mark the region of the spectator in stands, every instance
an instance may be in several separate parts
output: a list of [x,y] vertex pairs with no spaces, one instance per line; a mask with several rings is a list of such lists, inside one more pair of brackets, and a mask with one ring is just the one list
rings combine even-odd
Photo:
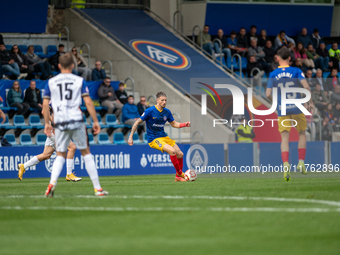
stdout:
[[108,108],[108,113],[111,115],[116,107],[116,111],[115,114],[118,120],[119,120],[121,112],[123,105],[117,98],[113,88],[111,85],[111,79],[108,77],[106,77],[101,85],[99,86],[98,91],[98,96],[100,100],[102,106]]
[[316,84],[315,86],[315,90],[312,91],[312,98],[313,102],[319,111],[322,112],[329,102],[326,95],[322,89],[321,91],[321,88],[320,84]]
[[334,90],[334,91],[331,95],[330,102],[333,106],[334,105],[338,102],[340,102],[340,86],[339,84],[335,85]]
[[231,57],[231,51],[228,47],[227,40],[222,29],[219,29],[218,32],[216,39],[218,39],[220,40],[222,45],[222,49],[220,49],[220,46],[218,42],[215,42],[214,45],[215,52],[218,54],[219,53],[224,53],[225,60],[227,57]]
[[324,58],[318,55],[315,51],[313,47],[314,46],[310,44],[307,49],[306,54],[308,58],[309,59],[313,60],[315,67],[318,68],[323,69],[321,70],[326,71],[328,68],[328,64],[329,60],[328,58]]
[[241,28],[238,34],[237,35],[236,40],[237,38],[237,46],[242,52],[242,56],[245,57],[246,53],[248,50],[248,41],[245,28]]
[[102,67],[102,65],[100,61],[96,61],[95,66],[95,67],[92,71],[92,80],[95,81],[100,81],[106,78],[106,75],[105,71]]
[[[333,131],[331,126],[329,122],[329,118],[328,117],[324,117],[322,122],[321,133],[322,139],[323,141],[327,140],[328,141],[332,141],[332,133]],[[317,135],[317,139],[319,137],[318,133]],[[320,132],[320,130],[317,131]]]
[[42,109],[42,101],[40,89],[36,88],[36,83],[33,79],[32,81],[31,79],[29,88],[26,89],[25,93],[24,102],[28,104],[31,108],[33,108],[37,109],[40,117],[42,117],[42,113],[41,115]]
[[311,37],[309,36],[306,28],[302,28],[301,32],[297,37],[297,43],[302,43],[303,46],[306,50],[309,44],[310,44],[314,45],[313,44]]
[[337,102],[334,109],[333,108],[334,112],[333,119],[336,125],[339,126],[340,122],[340,102]]
[[0,44],[4,44],[3,37],[0,33]]
[[254,40],[257,42],[258,42],[258,35],[256,34],[257,30],[257,27],[254,25],[253,25],[250,27],[250,31],[247,33],[248,45],[251,45],[251,41]]
[[[320,42],[319,46],[320,47],[316,49],[316,52],[319,56],[324,58],[324,59],[328,59],[328,64],[329,68],[332,68],[333,67],[333,63],[334,62],[330,61],[328,49],[327,51],[326,46],[324,42]],[[323,60],[325,61],[327,60]]]
[[264,29],[262,29],[260,33],[260,36],[258,38],[258,46],[262,47],[262,48],[266,46],[267,42],[270,39],[267,36],[266,30]]
[[115,93],[119,101],[124,105],[128,102],[128,96],[125,90],[125,84],[122,82],[120,82],[119,85],[119,89],[115,91]]
[[197,37],[197,44],[201,46],[201,38],[202,36],[202,40],[203,48],[204,50],[213,55],[214,51],[213,46],[211,39],[211,35],[209,33],[209,26],[207,25],[205,25],[203,31]]
[[50,59],[50,63],[58,73],[60,71],[58,66],[59,62],[59,58],[60,56],[65,54],[64,50],[64,46],[63,44],[59,44],[58,49],[58,50]]
[[35,46],[32,45],[28,46],[28,50],[25,56],[27,59],[29,65],[33,67],[33,71],[36,72],[40,72],[42,73],[42,77],[41,75],[40,79],[44,80],[48,79],[52,77],[52,73],[51,66],[47,61],[44,61],[48,59],[41,59],[38,55],[34,53],[34,47]]
[[82,77],[87,81],[90,81],[92,77],[91,76],[91,72],[90,68],[87,67],[87,64],[85,60],[81,54],[78,54],[77,50],[74,46],[72,49],[72,53],[74,57],[74,68],[79,74]]
[[305,74],[306,78],[305,76],[307,82],[309,85],[311,89],[315,89],[315,84],[313,78],[312,79],[313,74],[311,70],[307,70]]
[[237,35],[235,31],[231,31],[230,38],[227,39],[227,43],[228,47],[231,51],[231,55],[235,54],[236,53],[241,53],[241,55],[244,55],[245,49],[243,48],[239,48],[238,45],[236,35],[237,37]]
[[319,31],[316,27],[313,31],[313,34],[311,35],[311,39],[313,43],[313,47],[314,49],[318,49],[321,41],[321,38],[319,34]]
[[145,96],[141,96],[140,98],[140,102],[137,104],[138,110],[139,115],[142,115],[147,108],[149,108],[148,104],[147,106],[146,98]]
[[[134,98],[131,94],[128,98],[128,103],[125,104],[122,109],[122,122],[126,125],[128,125],[133,126],[133,125],[138,118],[140,118],[140,115],[138,111],[138,107],[134,104]],[[138,134],[141,134],[143,131],[145,126],[145,122],[144,122],[139,125]]]
[[18,81],[14,81],[12,87],[9,91],[7,95],[7,100],[9,104],[10,107],[16,107],[18,110],[16,114],[19,115],[25,115],[28,111],[30,107],[28,104],[23,101],[22,95],[22,91],[20,87],[20,85]]
[[325,87],[326,85],[322,75],[322,71],[321,69],[317,69],[316,75],[314,81],[315,83],[320,85],[321,86],[321,90],[325,91]]
[[272,63],[274,60],[275,52],[273,48],[272,47],[272,42],[269,40],[267,40],[263,49],[263,51],[265,54],[265,61],[268,63]]
[[278,56],[275,54],[272,62],[271,63],[270,68],[270,72],[271,72],[276,69],[278,68],[279,64]]
[[262,48],[258,46],[257,47],[257,42],[254,38],[252,41],[251,39],[251,46],[252,47],[248,48],[248,56],[255,56],[256,60],[256,62],[260,64],[261,68],[260,69],[265,71],[269,76],[270,63],[266,63],[265,58],[265,54]]
[[298,42],[296,47],[295,50],[295,58],[300,58],[302,62],[302,64],[309,68],[312,68],[314,73],[315,71],[316,73],[314,62],[313,60],[307,58],[306,51],[302,43],[300,42]]
[[328,103],[324,109],[323,113],[322,111],[322,116],[324,117],[328,117],[328,118],[330,121],[331,122],[333,118],[334,113],[333,111],[333,107],[331,103]]
[[295,46],[294,44],[290,42],[288,45],[288,47],[290,50],[291,57],[290,64],[290,65],[294,65],[295,61],[295,54],[294,49],[295,51]]
[[330,73],[326,80],[326,85],[325,90],[328,91],[334,91],[335,86],[340,84],[339,82],[339,78],[337,74],[337,69],[333,68]]
[[296,58],[294,65],[295,67],[299,68],[302,72],[306,73],[307,71],[307,67],[302,64],[302,62],[301,58]]
[[18,46],[19,45],[13,45],[11,51],[11,59],[12,59],[18,64],[20,71],[20,73],[27,73],[27,78],[25,78],[30,80],[34,78],[34,75],[32,74],[33,70],[33,66],[29,66],[27,59],[23,53],[20,50]]
[[332,45],[332,46],[329,50],[329,54],[330,60],[331,60],[333,64],[333,68],[337,68],[335,69],[339,70],[340,53],[340,50],[338,49],[338,45],[335,41]]
[[280,32],[275,39],[275,49],[277,49],[283,45],[285,45],[287,48],[289,45],[289,43],[293,43],[295,46],[295,44],[294,40],[286,35],[285,31],[281,30],[283,31],[280,31]]
[[[251,78],[255,78],[253,79],[257,80],[264,75],[264,73],[263,66],[259,65],[261,64],[256,61],[256,56],[254,55],[249,57],[249,60],[247,64],[247,69],[248,77]],[[262,71],[259,72],[255,70],[253,73],[253,77],[251,77],[251,72],[253,68],[258,68]]]
[[6,48],[4,44],[0,44],[0,62],[2,66],[2,70],[4,73],[8,72],[12,73],[14,79],[21,79],[27,77],[27,74],[25,73],[20,73],[20,69],[17,63],[11,58],[10,53]]

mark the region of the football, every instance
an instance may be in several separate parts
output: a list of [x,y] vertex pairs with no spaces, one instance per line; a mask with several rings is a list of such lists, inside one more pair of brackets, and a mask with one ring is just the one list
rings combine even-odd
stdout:
[[195,181],[197,178],[197,174],[194,170],[190,170],[190,169],[186,171],[185,174],[185,179],[188,181]]

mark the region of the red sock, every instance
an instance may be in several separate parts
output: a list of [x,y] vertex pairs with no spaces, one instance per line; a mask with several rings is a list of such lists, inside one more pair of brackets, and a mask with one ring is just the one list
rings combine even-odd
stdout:
[[305,148],[299,148],[298,151],[299,160],[303,160],[304,161],[305,160],[306,150]]
[[182,174],[182,170],[180,169],[180,165],[176,155],[172,156],[170,156],[170,158],[176,170],[176,175],[178,175],[178,176]]
[[287,151],[285,151],[281,153],[283,163],[289,162],[289,152]]
[[179,163],[180,169],[182,172],[183,168],[183,158],[177,158],[177,159]]

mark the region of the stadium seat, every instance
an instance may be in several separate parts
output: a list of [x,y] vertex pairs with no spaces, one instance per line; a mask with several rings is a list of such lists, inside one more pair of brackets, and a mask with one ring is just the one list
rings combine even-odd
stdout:
[[[137,133],[134,133],[133,136],[133,143],[136,144],[140,144],[143,142],[141,142]],[[130,132],[129,131],[128,138],[130,136]]]
[[117,145],[122,144],[126,144],[126,142],[125,142],[123,133],[114,133],[113,139],[113,143]]
[[5,140],[6,138],[7,140],[12,146],[16,146],[17,145],[14,134],[5,134],[4,136]]
[[45,134],[37,134],[36,139],[36,144],[39,145],[44,145],[47,137]]
[[23,116],[21,115],[15,115],[13,119],[13,125],[17,128],[23,128],[21,129],[29,128],[26,124]]
[[6,119],[4,123],[2,123],[3,119],[1,117],[0,120],[0,128],[3,127],[11,126],[10,125],[9,120],[7,115],[6,118]]
[[28,49],[27,45],[18,45],[18,46],[20,50],[23,54],[26,54]]
[[48,45],[47,48],[47,55],[49,55],[49,57],[53,55],[57,52],[57,47],[54,45]]
[[107,133],[101,133],[99,134],[98,135],[98,144],[102,145],[107,144],[111,144],[111,142],[110,141]]
[[245,57],[241,57],[242,61],[241,66],[242,64],[242,70],[247,69],[247,58]]
[[29,118],[29,125],[32,127],[37,128],[41,128],[39,129],[45,128],[43,127],[45,126],[41,125],[40,118],[38,115],[30,115]]
[[[103,121],[102,123],[101,115],[97,113],[96,115],[97,115],[99,126],[100,124],[101,128],[108,128],[109,126],[108,125],[104,125]],[[93,124],[93,120],[91,116],[91,127]]]
[[29,146],[33,145],[31,137],[29,134],[21,134],[20,137],[20,144],[24,146]]
[[89,144],[92,145],[97,144],[95,142],[92,134],[88,134]]
[[34,53],[36,54],[41,58],[48,58],[49,56],[50,55],[45,55],[43,49],[44,48],[40,45],[34,45]]
[[232,60],[231,57],[227,57],[227,66],[230,70],[231,69],[233,65],[234,70],[238,70],[239,68],[239,66],[238,65],[235,56]]
[[143,135],[143,143],[148,143],[147,132],[144,132]]
[[115,115],[113,114],[106,114],[106,118],[105,121],[107,126],[115,128],[120,128],[125,126],[123,125],[118,124],[118,122]]
[[323,78],[327,78],[329,76],[330,72],[323,72]]
[[327,44],[327,47],[326,45],[328,52],[329,50],[332,46],[332,44]]
[[6,49],[7,50],[11,50],[12,46],[13,45],[5,45]]

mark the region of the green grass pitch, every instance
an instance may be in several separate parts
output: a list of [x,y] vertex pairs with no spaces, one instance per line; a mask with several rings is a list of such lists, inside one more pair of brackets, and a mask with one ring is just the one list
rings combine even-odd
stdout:
[[310,174],[304,177],[296,173],[288,183],[283,180],[282,174],[229,174],[199,175],[197,181],[188,183],[174,183],[174,175],[114,177],[100,177],[101,185],[111,193],[108,197],[100,198],[94,197],[91,181],[87,177],[77,183],[66,182],[64,177],[59,179],[54,198],[42,197],[48,184],[48,179],[25,179],[21,182],[16,179],[0,179],[0,254],[50,254],[210,254],[300,254],[340,254],[340,186],[339,173],[324,175]]

